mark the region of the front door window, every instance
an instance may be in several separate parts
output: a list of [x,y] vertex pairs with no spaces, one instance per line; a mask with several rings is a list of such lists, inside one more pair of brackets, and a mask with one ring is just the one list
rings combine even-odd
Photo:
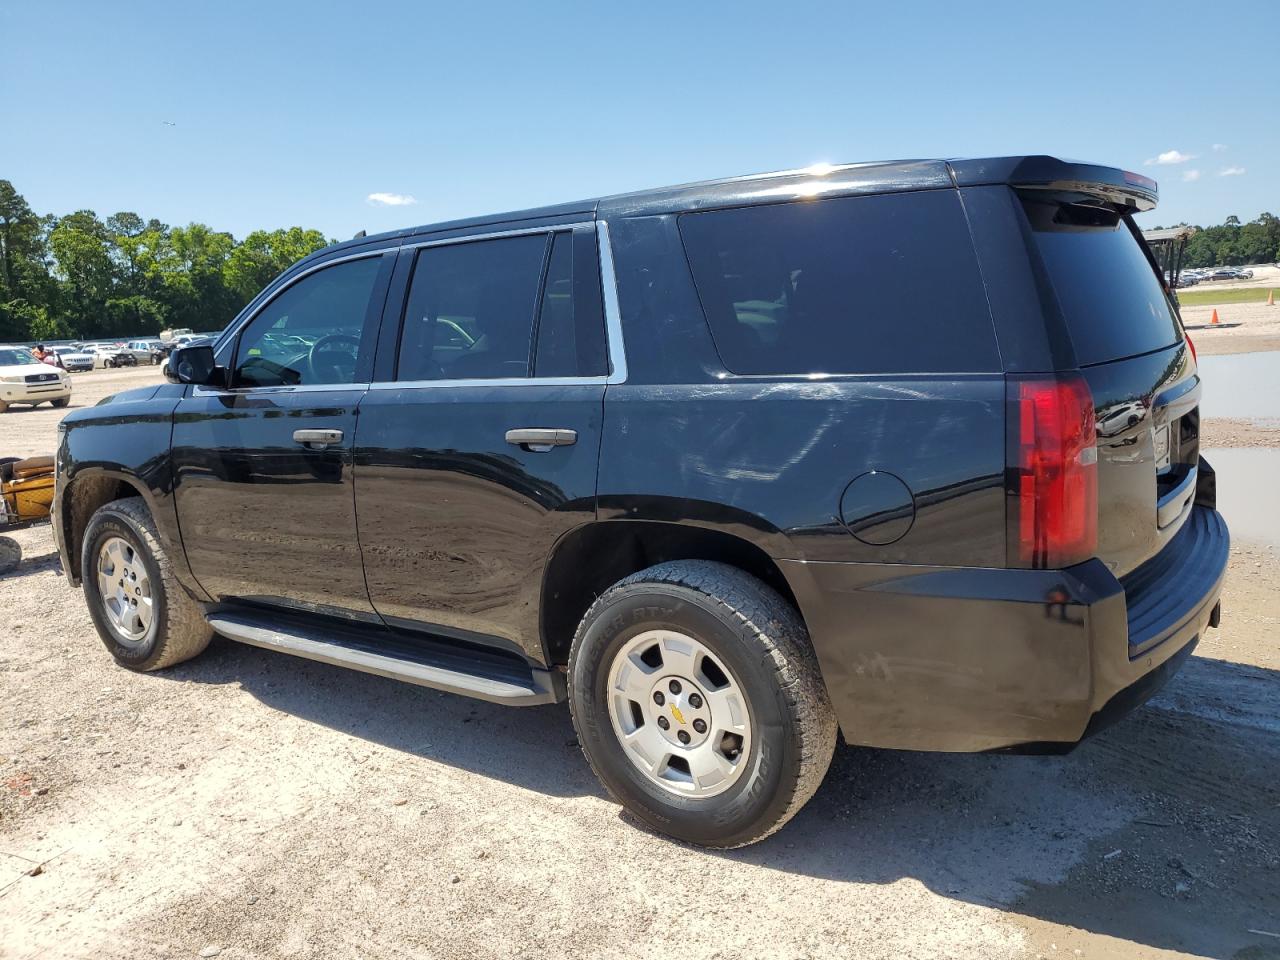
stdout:
[[233,381],[235,387],[347,384],[355,382],[370,298],[376,285],[382,258],[377,256],[343,262],[306,276],[280,293],[250,322],[241,335]]

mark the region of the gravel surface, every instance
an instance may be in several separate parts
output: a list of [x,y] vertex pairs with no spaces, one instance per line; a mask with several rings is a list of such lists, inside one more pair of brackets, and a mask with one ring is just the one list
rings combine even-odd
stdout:
[[1280,429],[1269,420],[1259,421],[1231,418],[1205,418],[1201,425],[1201,437],[1202,449],[1227,447],[1232,448],[1263,447],[1280,447]]
[[[1235,544],[1221,630],[1211,630],[1186,668],[1153,703],[1066,757],[932,755],[839,748],[827,781],[793,823],[763,844],[729,853],[699,851],[647,833],[622,814],[589,774],[564,707],[503,708],[217,640],[201,658],[161,674],[135,675],[112,665],[91,627],[81,596],[62,579],[47,526],[18,532],[28,559],[0,584],[0,957],[123,957],[682,957],[1016,958],[1021,957],[1280,957],[1280,932],[1280,571],[1271,548]],[[0,449],[17,453],[50,452],[60,410],[0,416]],[[144,370],[77,375],[76,404],[156,375]]]

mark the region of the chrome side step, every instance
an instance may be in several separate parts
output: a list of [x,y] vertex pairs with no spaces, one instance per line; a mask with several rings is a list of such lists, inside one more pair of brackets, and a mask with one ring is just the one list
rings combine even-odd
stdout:
[[236,612],[211,611],[206,618],[216,632],[238,642],[487,701],[519,706],[552,703],[563,699],[563,678],[549,670],[537,668],[511,657],[441,641],[409,642],[389,632],[374,634],[336,627],[324,630],[289,619]]

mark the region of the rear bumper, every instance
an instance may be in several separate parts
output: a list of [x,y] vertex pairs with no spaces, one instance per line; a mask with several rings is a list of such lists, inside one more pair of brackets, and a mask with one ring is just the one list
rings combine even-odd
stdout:
[[1097,559],[1059,571],[779,561],[804,615],[845,737],[851,743],[901,749],[976,751],[1025,747],[1063,749],[1143,703],[1178,669],[1215,615],[1227,563],[1229,536],[1221,516],[1210,507],[1195,506],[1183,528],[1158,555],[1120,581]]

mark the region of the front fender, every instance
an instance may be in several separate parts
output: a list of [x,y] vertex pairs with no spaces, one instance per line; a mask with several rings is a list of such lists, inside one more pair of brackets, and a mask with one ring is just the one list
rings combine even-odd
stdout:
[[63,421],[57,457],[57,478],[54,503],[55,535],[64,569],[73,585],[80,584],[79,553],[82,535],[93,512],[109,501],[135,495],[143,497],[155,522],[159,539],[180,582],[195,598],[208,600],[192,575],[186,559],[174,501],[170,451],[173,413],[179,398],[164,390],[151,394],[83,410]]

